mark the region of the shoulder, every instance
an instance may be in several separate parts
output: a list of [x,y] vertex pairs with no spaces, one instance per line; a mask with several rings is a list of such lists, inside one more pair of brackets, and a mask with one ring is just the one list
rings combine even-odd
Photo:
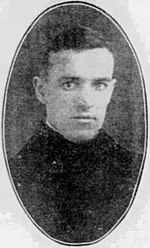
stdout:
[[135,183],[139,175],[140,170],[142,162],[143,154],[138,153],[134,151],[130,150],[125,147],[124,147],[116,141],[109,135],[106,133],[104,133],[103,138],[102,145],[103,149],[102,153],[101,158],[104,161],[103,166],[104,171],[109,174],[113,178],[117,181],[121,180],[120,181],[120,183],[125,182],[129,182],[129,180],[133,184]]
[[16,156],[10,159],[9,162],[10,171],[14,181],[18,181],[21,178],[27,179],[27,177],[29,182],[30,178],[32,181],[34,178],[35,174],[37,174],[40,169],[44,170],[44,163],[46,160],[48,155],[49,157],[53,152],[54,148],[52,144],[51,143],[51,131],[45,126],[47,125],[40,124],[39,126],[33,135],[28,141],[26,145],[16,154]]
[[33,156],[38,154],[41,155],[43,151],[46,151],[46,149],[49,145],[49,149],[51,148],[50,141],[52,140],[51,137],[53,134],[53,130],[48,127],[47,125],[42,122],[39,124],[34,132],[34,133],[22,149],[16,154],[15,159],[20,159],[21,157],[24,158],[29,156],[32,154]]
[[[53,195],[53,191],[50,187],[46,192],[45,187],[47,190],[49,183],[49,177],[53,159],[53,154],[55,150],[51,141],[51,131],[46,126],[37,129],[34,134],[27,143],[15,157],[10,159],[9,164],[10,169],[10,173],[12,178],[14,188],[16,191],[26,209],[30,212],[30,208],[39,208],[43,204],[43,195],[50,191],[50,195]],[[32,214],[35,211],[31,211]]]
[[97,143],[97,151],[99,150],[101,151],[102,149],[103,156],[109,157],[107,158],[110,160],[114,161],[118,162],[117,161],[121,164],[126,164],[126,166],[131,163],[138,159],[141,159],[143,155],[144,154],[137,153],[134,151],[129,149],[118,142],[112,137],[103,130],[99,135],[98,138],[99,139]]

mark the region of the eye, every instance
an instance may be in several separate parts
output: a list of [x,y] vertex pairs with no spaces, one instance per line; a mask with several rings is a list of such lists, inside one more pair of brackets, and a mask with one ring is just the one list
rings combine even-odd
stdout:
[[106,88],[107,88],[109,81],[107,80],[99,80],[95,82],[94,81],[93,86],[94,86],[96,90],[102,91],[103,90]]
[[75,87],[75,83],[70,81],[67,81],[62,84],[63,88],[67,90],[74,89]]
[[73,90],[77,88],[79,84],[77,80],[71,79],[64,79],[66,80],[62,80],[61,85],[61,87],[65,90],[69,90],[67,91],[72,90]]
[[104,90],[107,86],[107,84],[105,83],[100,83],[96,85],[96,89],[100,90]]

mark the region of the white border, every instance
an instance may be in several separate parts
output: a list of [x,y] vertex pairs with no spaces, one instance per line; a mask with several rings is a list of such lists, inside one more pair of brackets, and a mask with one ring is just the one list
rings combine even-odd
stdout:
[[[4,84],[3,88],[5,86]],[[101,244],[100,242],[99,244]],[[6,1],[5,0],[5,2],[6,2]],[[29,4],[29,6],[30,6],[30,5]],[[25,29],[25,31],[26,31],[26,30]],[[17,55],[16,54],[16,56],[17,56]],[[145,246],[144,245],[144,247],[145,247]]]

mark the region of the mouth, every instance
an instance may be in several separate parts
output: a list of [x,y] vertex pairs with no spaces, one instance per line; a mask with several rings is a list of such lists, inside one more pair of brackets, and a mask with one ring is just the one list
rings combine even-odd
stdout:
[[82,115],[78,116],[75,116],[70,119],[84,120],[95,120],[96,118],[92,116],[88,115]]

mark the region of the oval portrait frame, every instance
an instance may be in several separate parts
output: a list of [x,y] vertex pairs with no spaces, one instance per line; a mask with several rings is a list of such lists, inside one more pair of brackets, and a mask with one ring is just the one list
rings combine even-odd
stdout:
[[[6,165],[10,180],[13,187],[14,191],[21,206],[29,218],[36,227],[46,236],[52,240],[63,245],[76,246],[91,245],[96,243],[107,237],[122,221],[125,217],[130,209],[132,205],[138,189],[141,179],[144,166],[147,149],[148,130],[148,126],[147,99],[144,79],[140,63],[135,50],[133,46],[128,37],[122,28],[113,17],[104,10],[97,6],[93,4],[87,2],[77,1],[69,1],[67,2],[62,2],[49,7],[40,13],[31,24],[23,36],[15,52],[10,68],[5,89],[3,105],[2,122],[2,137],[3,149],[5,160]],[[8,96],[8,89],[11,85],[10,83],[15,63],[22,47],[27,36],[31,32],[38,22],[40,20],[48,13],[58,8],[65,7],[63,6],[74,6],[76,5],[85,6],[90,9],[93,9],[98,12],[110,21],[115,27],[118,31],[127,44],[128,48],[132,53],[132,57],[134,57],[135,63],[138,68],[138,72],[140,79],[140,85],[142,92],[142,98],[143,102],[142,103],[144,107],[143,114],[144,112],[144,140],[143,145],[142,160],[140,164],[140,168],[138,172],[138,176],[136,180],[136,184],[134,185],[134,189],[132,193],[132,196],[129,203],[127,208],[115,224],[103,235],[99,238],[93,241],[83,242],[78,242],[78,243],[62,241],[54,237],[49,234],[41,227],[38,224],[27,210],[24,205],[17,191],[11,172],[8,160],[8,152],[6,148],[7,147],[5,139],[6,133],[5,135],[6,129],[5,125],[6,119],[6,107]]]

